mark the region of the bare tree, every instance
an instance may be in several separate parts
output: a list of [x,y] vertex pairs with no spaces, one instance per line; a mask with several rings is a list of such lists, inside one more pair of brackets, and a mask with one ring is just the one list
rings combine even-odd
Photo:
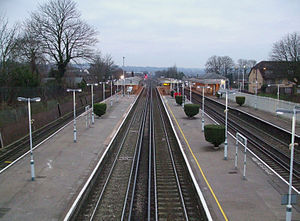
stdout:
[[96,37],[96,31],[86,23],[80,19],[80,13],[77,11],[75,2],[71,0],[51,0],[48,2],[39,6],[38,11],[31,14],[31,18],[27,23],[27,28],[33,35],[36,40],[40,42],[44,53],[48,56],[50,60],[55,60],[58,71],[56,78],[60,79],[63,77],[67,66],[71,60],[82,59],[90,59],[92,55],[92,49],[91,47],[95,45],[97,41]]
[[8,20],[3,16],[5,15],[0,15],[0,84],[3,84],[7,85],[11,78],[11,77],[8,70],[8,66],[9,60],[12,60],[13,53],[12,53],[15,46],[15,41],[17,33],[17,25],[15,25],[11,28],[8,27]]
[[207,74],[208,73],[211,72],[213,72],[224,75],[225,76],[229,74],[233,68],[234,67],[234,63],[233,59],[228,56],[219,56],[213,55],[215,56],[211,56],[207,61],[205,65]]
[[277,61],[293,61],[295,62],[300,61],[300,36],[299,34],[295,32],[296,33],[288,34],[279,41],[274,43],[273,46],[272,51],[270,55],[271,59]]
[[30,70],[33,74],[39,75],[38,70],[38,65],[41,64],[45,63],[46,60],[42,49],[41,42],[33,37],[27,30],[24,30],[24,32],[16,41],[16,46],[13,51],[15,59],[18,61],[22,63],[27,63],[29,64]]
[[228,56],[222,56],[221,58],[220,56],[221,66],[222,64],[221,69],[221,74],[222,72],[224,76],[227,76],[233,69],[235,64],[234,63],[233,59]]
[[221,58],[218,56],[214,55],[209,58],[208,59],[205,65],[206,69],[206,73],[213,72],[220,74],[221,73],[221,69],[222,65]]
[[257,60],[247,60],[247,65],[251,68],[255,66],[257,62],[255,61]]
[[114,76],[116,73],[117,67],[112,59],[111,55],[107,55],[104,57],[101,56],[101,53],[96,53],[98,54],[93,57],[93,61],[90,65],[90,69],[89,72],[97,76],[98,80],[102,81],[102,80],[106,81],[106,80],[114,78]]
[[243,69],[243,68],[248,66],[248,60],[246,59],[238,59],[237,64],[237,65],[239,69]]
[[6,17],[0,15],[0,57],[1,67],[4,67],[8,59],[11,58],[12,52],[15,46],[15,41],[17,33],[17,25],[15,25],[11,28],[8,27],[8,20],[4,18]]

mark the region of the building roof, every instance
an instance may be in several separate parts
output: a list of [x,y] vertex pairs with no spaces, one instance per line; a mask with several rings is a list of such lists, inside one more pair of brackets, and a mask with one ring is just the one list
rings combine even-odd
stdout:
[[265,80],[268,79],[280,79],[289,77],[289,75],[293,75],[296,64],[295,62],[281,61],[261,61],[252,68],[250,72],[251,74],[252,69],[257,70],[259,70]]
[[131,77],[125,78],[125,82],[124,79],[120,79],[114,84],[117,85],[139,85],[141,80],[143,79],[141,77],[133,76],[135,77]]
[[223,81],[227,80],[227,78],[223,76],[216,73],[207,73],[203,75],[202,75],[197,78],[191,78],[189,79],[190,81],[204,84],[220,84],[222,80]]

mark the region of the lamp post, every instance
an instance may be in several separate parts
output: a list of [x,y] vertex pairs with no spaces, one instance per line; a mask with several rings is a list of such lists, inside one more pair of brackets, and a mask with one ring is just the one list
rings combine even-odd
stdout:
[[67,92],[73,92],[73,114],[74,118],[73,123],[73,130],[74,138],[74,142],[75,144],[77,140],[76,127],[76,105],[75,96],[76,92],[82,92],[82,89],[67,89]]
[[29,128],[30,146],[30,155],[31,175],[31,180],[34,181],[35,179],[35,175],[34,162],[32,146],[33,146],[32,141],[32,131],[31,126],[32,122],[31,117],[31,106],[30,102],[40,102],[41,100],[41,98],[39,97],[34,98],[30,98],[18,97],[17,100],[21,102],[27,102],[28,106],[28,110],[29,124]]
[[99,85],[100,83],[103,87],[102,86],[103,90],[103,102],[105,99],[105,86],[106,82],[105,81],[103,82],[99,82]]
[[235,91],[226,89],[219,90],[218,94],[226,94],[226,101],[225,112],[224,110],[225,114],[225,134],[224,151],[224,160],[227,160],[227,157],[228,153],[227,155],[228,143],[227,137],[228,129],[227,131],[228,121],[228,94],[235,94]]
[[182,86],[182,106],[184,109],[185,100],[184,89],[185,85],[185,81],[183,79]]
[[118,95],[119,87],[118,89],[119,84],[119,80],[116,80],[117,87],[116,91],[117,91],[116,95],[118,99]]
[[110,100],[110,104],[112,107],[113,102],[112,97],[112,89],[113,85],[113,81],[111,78],[110,83],[110,89],[111,93]]
[[124,75],[123,75],[119,78],[123,80],[123,91],[122,96],[124,97],[125,96],[124,92],[125,94],[125,82]]
[[285,84],[268,84],[268,87],[275,86],[277,86],[277,99],[279,103],[280,97],[280,86],[285,86]]
[[258,82],[256,79],[255,84],[256,82],[255,95],[255,109],[257,109],[257,94],[258,86]]
[[124,69],[125,65],[124,67],[125,62],[125,58],[123,55],[123,78],[121,75],[121,79],[124,79],[123,91],[123,95],[122,95],[124,98],[125,94],[125,73]]
[[235,66],[235,72],[237,76],[237,85],[239,89],[239,71],[237,66]]
[[94,124],[94,99],[93,88],[94,86],[98,86],[98,83],[94,83],[92,84],[88,83],[87,86],[91,86],[91,90],[92,104],[92,124]]
[[190,91],[190,101],[192,104],[192,83],[193,82],[189,81]]
[[246,69],[246,65],[243,66],[244,69],[242,83],[242,89],[244,92],[244,77]]
[[202,88],[202,124],[201,129],[203,133],[204,130],[204,109],[205,95],[205,88],[210,88],[210,86],[197,86],[198,88]]
[[292,121],[292,134],[290,148],[291,152],[290,163],[289,185],[288,196],[288,203],[286,207],[286,221],[291,221],[292,215],[291,195],[292,185],[293,166],[294,150],[295,143],[294,142],[295,133],[296,117],[297,113],[300,113],[300,106],[293,106],[295,107],[291,110],[285,109],[277,109],[276,112],[278,114],[282,114],[286,113],[289,114],[293,114]]
[[177,83],[177,93],[179,93],[179,83],[178,79],[176,79]]

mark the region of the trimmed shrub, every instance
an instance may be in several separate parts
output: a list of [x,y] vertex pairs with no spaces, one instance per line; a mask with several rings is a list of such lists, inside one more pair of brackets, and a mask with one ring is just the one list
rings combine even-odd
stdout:
[[200,105],[196,104],[185,104],[184,107],[184,111],[186,115],[190,118],[198,114],[199,112]]
[[184,98],[180,95],[177,95],[175,98],[177,104],[182,105],[183,99]]
[[94,112],[97,116],[101,117],[104,113],[105,115],[107,105],[105,104],[107,103],[98,103],[94,104]]
[[219,98],[222,96],[218,93],[216,93],[216,97]]
[[172,90],[170,93],[172,98],[174,95],[174,91]]
[[217,147],[225,141],[225,126],[221,125],[208,124],[210,125],[204,125],[204,130],[205,140],[211,143],[216,147]]
[[242,106],[245,102],[245,97],[243,96],[236,96],[236,103],[240,105],[238,106]]

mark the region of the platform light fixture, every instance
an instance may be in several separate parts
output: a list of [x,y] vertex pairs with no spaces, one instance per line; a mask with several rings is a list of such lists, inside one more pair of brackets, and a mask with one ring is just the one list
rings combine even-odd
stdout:
[[121,74],[120,79],[123,80],[123,91],[122,95],[124,98],[125,94],[125,77],[126,76],[122,75]]
[[73,127],[74,143],[78,142],[77,141],[77,135],[76,120],[76,99],[75,101],[76,97],[76,92],[82,92],[82,89],[67,89],[67,92],[73,92],[73,118],[74,116],[73,123]]
[[293,166],[294,155],[295,137],[296,116],[299,112],[300,114],[300,106],[293,106],[295,107],[291,110],[287,109],[277,109],[276,112],[278,114],[293,114],[292,119],[292,134],[290,148],[291,152],[290,161],[290,168],[289,181],[288,198],[288,202],[286,208],[286,221],[291,221],[292,217],[291,193],[292,187]]
[[277,86],[277,99],[279,103],[280,97],[280,86],[285,86],[285,84],[269,84],[266,86],[270,87],[273,86]]
[[27,102],[28,106],[28,110],[29,128],[30,146],[30,156],[31,176],[31,180],[34,181],[35,179],[35,172],[34,163],[33,152],[32,135],[32,130],[31,126],[32,122],[31,117],[31,103],[29,102],[40,102],[41,100],[41,98],[40,97],[30,98],[18,97],[17,100],[21,102]]
[[204,110],[205,95],[205,89],[209,89],[211,87],[209,86],[197,86],[197,88],[202,88],[202,124],[201,129],[203,133],[204,129],[204,113],[205,115]]
[[98,86],[98,83],[91,83],[93,84],[88,83],[87,86],[91,86],[91,95],[92,99],[91,97],[92,103],[92,124],[94,124],[94,97],[93,88],[94,86]]
[[227,136],[228,132],[228,128],[227,130],[228,126],[228,94],[235,94],[236,92],[235,90],[223,89],[222,89],[217,92],[220,94],[225,94],[226,96],[226,104],[224,112],[225,112],[225,134],[224,151],[224,160],[227,160],[228,152],[227,154],[228,150],[228,138],[227,140],[228,134]]

